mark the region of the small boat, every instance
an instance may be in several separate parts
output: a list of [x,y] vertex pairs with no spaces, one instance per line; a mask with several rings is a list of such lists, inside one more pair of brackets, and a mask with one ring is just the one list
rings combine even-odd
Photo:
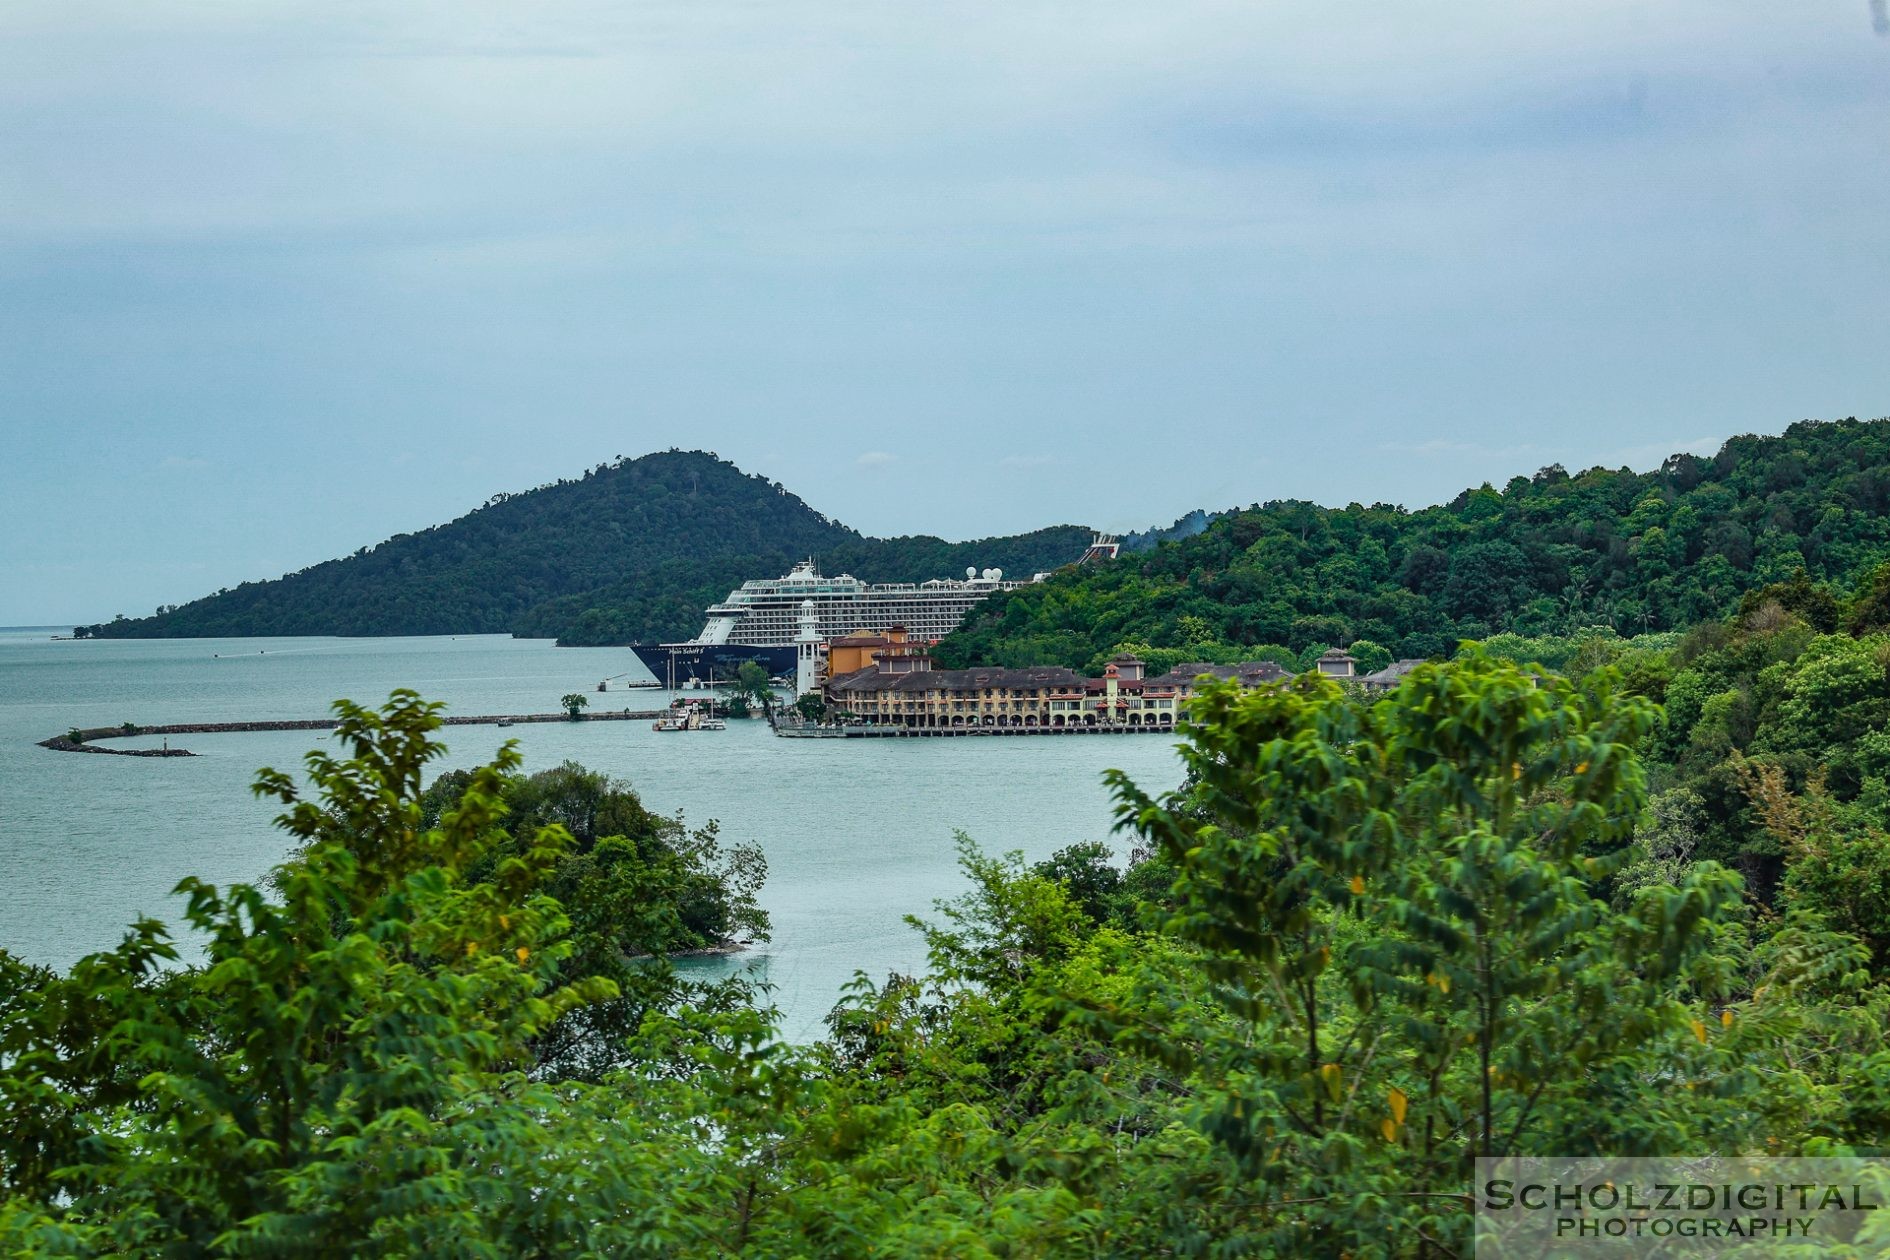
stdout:
[[726,730],[725,722],[700,708],[696,703],[691,702],[654,721],[652,727],[654,731],[662,732],[696,730]]

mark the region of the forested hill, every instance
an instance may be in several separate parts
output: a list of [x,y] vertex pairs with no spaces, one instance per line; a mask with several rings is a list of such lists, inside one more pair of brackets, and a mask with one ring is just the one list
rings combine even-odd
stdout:
[[1385,504],[1329,509],[1305,502],[1272,502],[1219,518],[1202,533],[992,599],[939,652],[945,663],[1057,664],[1095,667],[1121,647],[1156,649],[1156,660],[1236,658],[1272,645],[1303,660],[1320,648],[1362,641],[1397,658],[1447,654],[1458,640],[1507,631],[1540,635],[1599,625],[1627,634],[1682,627],[1727,615],[1745,591],[1805,573],[1849,587],[1890,552],[1890,419],[1795,424],[1779,437],[1736,436],[1714,456],[1674,455],[1651,474],[1597,468],[1572,476],[1559,466],[1464,492],[1447,504],[1414,512]]
[[508,632],[556,637],[570,643],[618,643],[689,636],[700,628],[705,606],[750,577],[779,575],[796,559],[815,554],[829,571],[848,569],[868,580],[922,580],[961,571],[968,563],[1028,572],[1067,563],[1080,555],[1089,531],[1069,525],[1018,537],[952,544],[933,538],[870,539],[814,510],[783,487],[703,452],[671,451],[600,466],[581,477],[494,499],[465,517],[270,581],[247,583],[147,617],[80,627],[80,634],[101,637],[193,637],[253,635],[379,635]]

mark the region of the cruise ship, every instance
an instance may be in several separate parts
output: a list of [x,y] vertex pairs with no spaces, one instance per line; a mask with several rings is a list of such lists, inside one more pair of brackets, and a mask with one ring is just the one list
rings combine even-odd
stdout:
[[[797,564],[782,578],[750,580],[708,609],[704,628],[688,642],[633,647],[633,651],[659,682],[670,685],[730,678],[743,661],[759,661],[774,677],[794,672],[802,602],[812,600],[822,641],[860,631],[879,633],[903,625],[911,639],[922,642],[939,640],[958,627],[973,608],[995,592],[1023,587],[1028,582],[1005,579],[1002,570],[969,568],[964,579],[936,579],[920,583],[867,583],[851,575],[823,576],[811,559]],[[1117,540],[1099,535],[1082,560],[1114,557]]]

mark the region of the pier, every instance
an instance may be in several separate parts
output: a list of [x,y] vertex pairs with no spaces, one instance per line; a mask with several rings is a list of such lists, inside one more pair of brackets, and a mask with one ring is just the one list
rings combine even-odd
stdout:
[[[42,747],[57,751],[143,757],[177,757],[197,755],[181,748],[129,749],[102,746],[98,741],[154,736],[310,730],[324,731],[336,728],[335,718],[320,719],[142,725],[127,723],[122,726],[80,729],[37,742]],[[516,715],[445,716],[442,720],[445,726],[493,725],[501,727],[536,723],[652,720],[666,715],[668,710],[626,711],[583,713],[575,717],[566,712]]]

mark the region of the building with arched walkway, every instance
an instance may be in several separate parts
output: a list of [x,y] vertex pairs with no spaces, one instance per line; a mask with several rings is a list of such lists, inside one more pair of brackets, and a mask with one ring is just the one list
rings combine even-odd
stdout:
[[907,652],[828,679],[823,690],[829,708],[855,723],[921,730],[1017,732],[1172,730],[1181,718],[1181,708],[1203,678],[1237,679],[1249,687],[1282,680],[1291,676],[1270,660],[1227,666],[1184,664],[1161,676],[1147,677],[1143,661],[1127,654],[1109,662],[1102,677],[1089,677],[1063,667],[934,669],[929,656]]

